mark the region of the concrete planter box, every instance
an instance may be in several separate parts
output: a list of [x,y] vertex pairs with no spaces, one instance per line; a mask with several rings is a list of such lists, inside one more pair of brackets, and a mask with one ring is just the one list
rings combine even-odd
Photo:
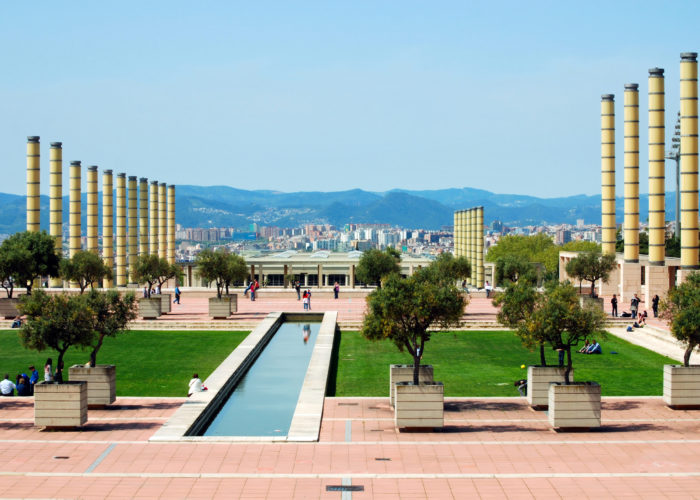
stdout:
[[55,428],[80,426],[87,422],[88,400],[88,382],[81,381],[77,382],[73,381],[58,384],[42,382],[36,384],[34,390],[34,411],[35,425],[39,427]]
[[237,311],[237,295],[233,294],[229,295],[226,296],[229,297],[231,302],[231,311],[232,313],[236,313]]
[[224,319],[228,318],[231,314],[232,310],[232,302],[230,296],[223,296],[221,299],[214,297],[209,298],[209,316],[215,319]]
[[13,319],[19,315],[19,312],[17,307],[19,303],[19,298],[0,298],[0,316],[6,319]]
[[601,297],[592,297],[589,295],[580,295],[579,298],[580,305],[583,307],[595,307],[601,309],[599,310],[604,310],[604,299]]
[[171,312],[172,308],[172,302],[173,298],[171,294],[167,294],[163,293],[162,294],[158,294],[161,300],[161,314],[165,314]]
[[157,298],[142,298],[138,299],[139,311],[139,315],[144,319],[157,319],[161,314],[161,306],[162,302],[161,298],[155,297]]
[[[551,366],[528,366],[527,379],[527,399],[529,404],[536,409],[547,409],[549,402],[549,387],[552,382],[560,383],[564,383],[564,379],[565,367]],[[573,368],[570,374],[570,381],[574,381],[574,371]]]
[[666,404],[673,408],[696,407],[700,407],[700,365],[692,365],[687,367],[679,365],[664,365],[663,388],[663,399]]
[[[394,364],[396,365],[390,365],[390,403],[393,408],[395,401],[395,384],[398,382],[413,382],[413,371],[414,365]],[[419,382],[433,382],[433,365],[421,365],[419,368]]]
[[551,384],[549,388],[549,402],[548,417],[551,427],[565,429],[575,429],[601,427],[601,388],[596,382],[579,382],[568,385]]
[[444,426],[444,385],[440,382],[427,382],[415,385],[411,382],[398,382],[395,387],[396,392],[395,407],[395,427],[400,428],[440,428]]
[[116,400],[116,369],[115,365],[97,365],[94,367],[87,367],[83,365],[74,365],[69,368],[69,377],[71,381],[83,381],[87,382],[88,404],[91,407],[98,407],[108,405],[112,403]]

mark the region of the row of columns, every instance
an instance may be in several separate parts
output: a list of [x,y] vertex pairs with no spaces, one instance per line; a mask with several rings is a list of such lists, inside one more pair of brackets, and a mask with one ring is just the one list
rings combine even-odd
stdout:
[[484,221],[484,217],[483,206],[454,212],[454,254],[458,257],[466,257],[472,265],[472,271],[467,280],[468,284],[480,289],[484,287],[484,255],[483,251],[484,247],[484,237],[483,233]]
[[[133,283],[136,255],[155,254],[171,263],[175,263],[175,186],[152,181],[150,206],[148,194],[148,179],[141,178],[137,188],[137,177],[129,175],[128,184],[125,172],[117,174],[115,187],[112,170],[104,170],[102,178],[103,185],[102,214],[102,257],[106,265],[114,270],[115,281],[104,279],[103,287],[126,286],[129,279]],[[50,235],[54,238],[57,252],[63,253],[63,195],[62,142],[52,142],[50,152]],[[31,135],[27,141],[27,231],[40,231],[40,137]],[[82,213],[81,192],[82,173],[80,161],[71,161],[69,171],[69,257],[73,257],[81,248],[81,217]],[[98,166],[88,166],[86,178],[86,250],[98,253]],[[51,287],[59,287],[63,283],[54,277],[50,282]],[[76,283],[71,283],[70,287],[77,287]]]

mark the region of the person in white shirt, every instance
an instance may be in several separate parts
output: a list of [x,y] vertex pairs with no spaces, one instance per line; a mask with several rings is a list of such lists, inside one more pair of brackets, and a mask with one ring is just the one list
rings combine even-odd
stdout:
[[490,298],[490,295],[493,288],[488,281],[486,281],[485,288],[486,294],[486,298]]
[[188,398],[191,395],[196,392],[201,392],[205,390],[203,386],[202,382],[197,373],[193,373],[193,378],[189,382]]
[[5,374],[4,379],[0,383],[0,392],[2,396],[13,396],[16,386],[9,378],[9,374]]

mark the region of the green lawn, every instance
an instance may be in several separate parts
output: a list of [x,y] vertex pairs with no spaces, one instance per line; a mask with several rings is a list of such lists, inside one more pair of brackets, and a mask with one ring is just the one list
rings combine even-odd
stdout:
[[[427,342],[422,363],[434,365],[434,378],[445,383],[445,396],[518,396],[517,389],[512,385],[515,380],[527,377],[527,369],[521,369],[520,365],[539,364],[539,353],[526,351],[512,332],[500,331],[468,331],[436,334]],[[679,364],[670,359],[612,336],[602,342],[603,355],[572,354],[576,380],[594,380],[601,384],[603,395],[662,395],[663,364]],[[334,352],[338,363],[337,377],[331,379],[329,393],[338,396],[388,396],[389,364],[413,363],[408,353],[400,353],[392,342],[372,342],[365,339],[357,332],[343,332]],[[549,364],[557,364],[557,353],[548,348],[547,359]]]
[[[213,331],[132,331],[115,338],[106,339],[97,359],[98,363],[117,365],[117,396],[186,396],[189,381],[193,373],[197,372],[203,381],[217,367],[246,336],[249,332]],[[55,365],[57,358],[55,351],[38,352],[25,350],[21,345],[16,330],[0,331],[0,377],[8,372],[13,380],[16,374],[27,369],[30,364],[34,363],[43,381],[43,367],[47,357],[52,357]],[[65,363],[67,374],[69,365],[88,362],[88,352],[73,348],[67,351]]]

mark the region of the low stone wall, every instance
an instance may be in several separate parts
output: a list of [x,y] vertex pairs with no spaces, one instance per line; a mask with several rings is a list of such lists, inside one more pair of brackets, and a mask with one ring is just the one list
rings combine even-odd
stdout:
[[666,404],[674,408],[691,407],[695,407],[700,406],[700,365],[694,365],[686,367],[679,365],[664,365],[663,390],[663,399]]

